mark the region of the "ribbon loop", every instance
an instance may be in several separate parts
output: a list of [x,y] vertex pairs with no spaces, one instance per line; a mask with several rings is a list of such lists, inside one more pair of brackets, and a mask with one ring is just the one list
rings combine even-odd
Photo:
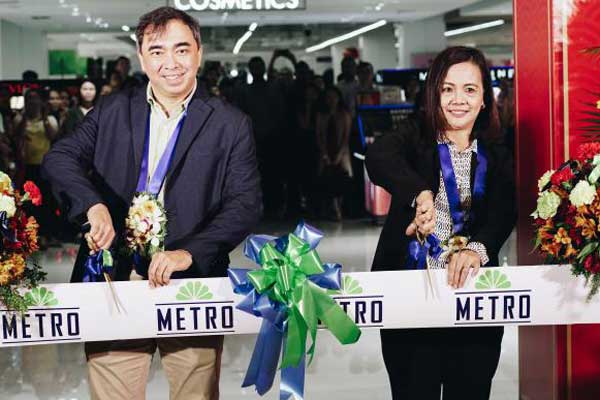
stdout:
[[[257,392],[262,395],[269,390],[273,382],[279,357],[283,347],[280,399],[287,399],[293,395],[302,400],[304,391],[305,355],[309,354],[311,360],[314,354],[319,320],[344,344],[354,343],[360,338],[360,330],[344,311],[327,293],[327,289],[339,290],[341,286],[341,266],[337,264],[322,264],[316,248],[323,236],[321,232],[301,221],[292,234],[277,238],[266,235],[251,236],[246,240],[244,252],[247,257],[261,265],[260,269],[250,271],[231,267],[228,273],[234,292],[245,296],[236,308],[264,319],[261,328],[243,386],[255,385]],[[306,352],[306,342],[310,334],[311,347]]]

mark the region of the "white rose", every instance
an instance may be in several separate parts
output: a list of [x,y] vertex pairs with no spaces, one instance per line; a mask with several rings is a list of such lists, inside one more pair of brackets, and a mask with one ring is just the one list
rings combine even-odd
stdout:
[[550,181],[551,177],[554,173],[556,171],[552,170],[548,170],[550,171],[545,172],[542,176],[538,181],[538,189],[540,193],[544,188]]
[[587,181],[583,180],[578,182],[569,195],[569,199],[574,206],[578,207],[584,205],[588,205],[592,203],[596,195],[596,190],[595,186],[590,185]]
[[155,237],[153,237],[151,241],[151,245],[154,247],[158,247],[160,245],[160,241],[159,238]]
[[537,200],[537,207],[535,211],[530,215],[534,218],[539,218],[546,219],[554,217],[561,202],[560,197],[556,193],[548,191],[543,191],[539,196]]
[[0,171],[0,191],[3,192],[5,191],[9,193],[9,194],[13,194],[14,193],[12,185],[12,181],[8,175]]
[[152,226],[152,232],[154,235],[158,235],[160,233],[161,227],[160,223],[156,223],[155,221]]
[[16,208],[14,198],[10,196],[0,194],[0,212],[5,211],[7,215],[8,219],[14,216],[16,211]]

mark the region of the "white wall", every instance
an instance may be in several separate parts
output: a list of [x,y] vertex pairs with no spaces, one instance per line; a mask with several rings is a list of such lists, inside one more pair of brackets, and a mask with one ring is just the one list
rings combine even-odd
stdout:
[[48,78],[48,50],[46,34],[44,32],[31,29],[26,29],[5,20],[0,20],[0,79],[21,79],[22,72],[28,69],[36,71],[41,79]]
[[407,23],[402,23],[396,31],[398,44],[397,50],[399,62],[398,68],[407,68],[414,67],[411,62],[412,56],[416,54],[427,53],[437,53],[447,47],[447,41],[444,35],[445,29],[445,24],[443,15],[433,18]]
[[373,66],[375,71],[386,68],[396,68],[398,64],[398,54],[395,47],[396,42],[396,38],[394,34],[394,27],[391,23],[367,33],[359,37],[359,45],[360,57],[362,61],[370,62]]

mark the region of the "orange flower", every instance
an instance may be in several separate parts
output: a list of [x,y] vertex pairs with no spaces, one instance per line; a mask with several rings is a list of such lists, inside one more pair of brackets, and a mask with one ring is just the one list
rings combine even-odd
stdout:
[[594,219],[590,219],[583,216],[575,216],[575,222],[577,228],[581,228],[581,233],[584,238],[589,239],[596,238],[597,236],[596,232],[599,227],[596,226],[596,222]]
[[568,233],[565,229],[561,227],[554,236],[554,242],[556,243],[563,244],[567,244],[567,245],[571,243],[571,239],[568,235]]
[[566,248],[564,257],[568,259],[569,258],[576,256],[578,253],[573,247],[570,243]]
[[549,243],[545,243],[541,245],[541,250],[544,252],[549,254],[554,257],[558,257],[561,246],[559,243],[555,243],[551,242]]
[[16,254],[12,254],[10,261],[11,261],[12,267],[10,271],[12,279],[19,279],[23,274],[25,270],[26,262],[23,256],[15,253]]
[[28,247],[30,252],[34,252],[39,250],[38,242],[38,238],[37,234],[38,234],[39,225],[34,217],[30,216],[26,225],[25,231],[26,233]]
[[21,277],[25,269],[25,260],[23,256],[19,254],[13,253],[7,259],[0,261],[0,285],[4,285],[9,284],[12,280],[17,279]]

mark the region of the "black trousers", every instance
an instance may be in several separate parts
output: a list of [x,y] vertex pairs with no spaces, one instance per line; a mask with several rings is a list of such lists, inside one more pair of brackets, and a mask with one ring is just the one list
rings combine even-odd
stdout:
[[391,386],[393,400],[440,400],[440,394],[443,393],[443,400],[489,400],[491,383],[499,362],[503,332],[503,327],[488,327],[476,328],[466,327],[460,328],[381,330],[382,351]]

